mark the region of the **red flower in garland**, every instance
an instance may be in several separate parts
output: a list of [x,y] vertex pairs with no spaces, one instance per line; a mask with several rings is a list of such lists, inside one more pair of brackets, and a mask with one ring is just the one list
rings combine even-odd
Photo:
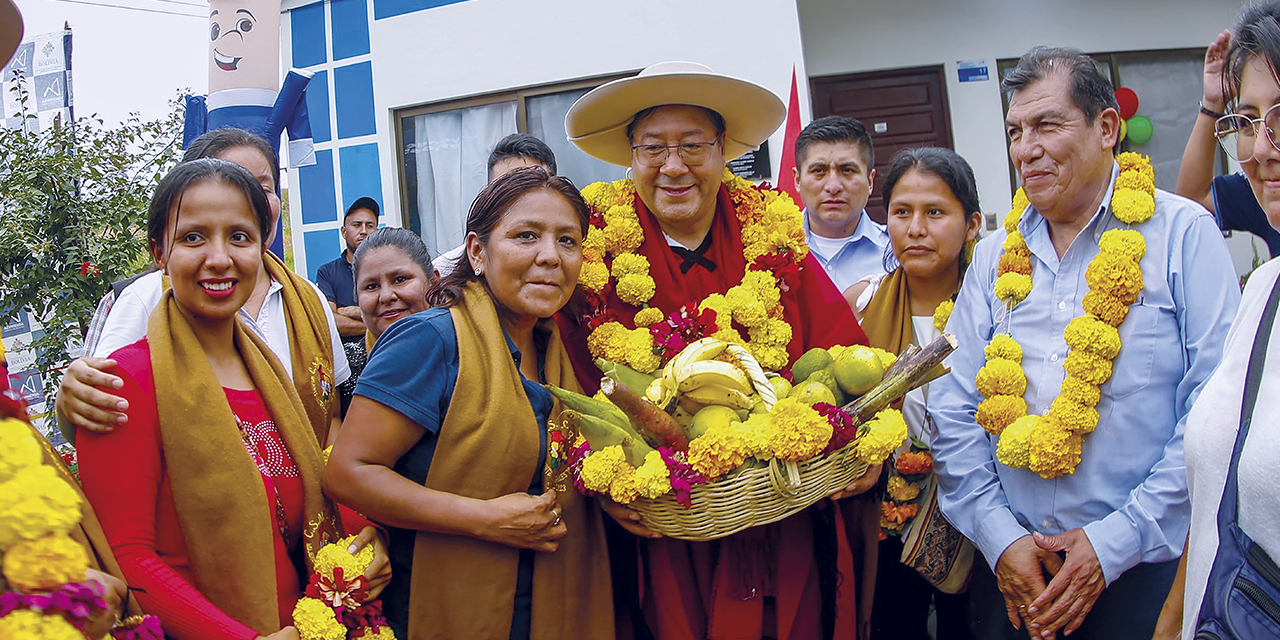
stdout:
[[828,403],[814,403],[813,408],[826,418],[833,428],[833,434],[822,454],[823,456],[827,456],[843,448],[856,439],[858,430],[849,414],[838,407]]
[[801,268],[788,251],[783,253],[770,253],[759,256],[752,262],[752,268],[756,270],[767,271],[773,274],[779,281],[779,288],[785,292],[801,285],[799,280]]

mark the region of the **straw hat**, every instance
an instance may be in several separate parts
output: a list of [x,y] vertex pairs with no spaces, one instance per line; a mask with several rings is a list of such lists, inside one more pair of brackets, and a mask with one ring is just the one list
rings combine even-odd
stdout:
[[786,109],[781,99],[767,89],[749,81],[717,74],[704,65],[688,62],[663,62],[648,67],[635,76],[614,81],[598,87],[577,100],[566,115],[565,126],[569,140],[587,154],[615,165],[630,166],[632,161],[631,144],[625,131],[637,112],[651,107],[671,104],[700,106],[716,111],[726,122],[725,159],[730,160],[759,147],[785,120]]
[[0,66],[7,64],[21,42],[24,29],[21,14],[11,0],[0,0]]

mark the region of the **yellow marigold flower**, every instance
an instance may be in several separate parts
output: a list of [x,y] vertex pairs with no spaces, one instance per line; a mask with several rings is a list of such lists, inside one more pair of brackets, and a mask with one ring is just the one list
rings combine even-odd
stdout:
[[1011,308],[1019,303],[1028,296],[1032,288],[1032,280],[1030,276],[1018,273],[1007,273],[997,278],[994,288],[996,296]]
[[1096,316],[1104,322],[1114,327],[1118,327],[1124,320],[1128,311],[1128,303],[1104,292],[1096,291],[1088,291],[1082,300],[1082,305],[1085,312]]
[[1097,385],[1091,384],[1069,375],[1062,383],[1059,396],[1085,406],[1093,407],[1097,405],[1100,399],[1100,390]]
[[1080,404],[1060,394],[1053,402],[1048,415],[1065,429],[1073,433],[1080,434],[1091,433],[1097,426],[1099,419],[1099,414],[1093,407]]
[[908,434],[908,428],[901,412],[892,408],[882,410],[870,421],[864,425],[856,442],[856,454],[858,458],[870,465],[880,464],[906,441]]
[[979,371],[976,378],[977,389],[984,397],[988,398],[1000,395],[1023,396],[1026,390],[1027,380],[1019,364],[1013,361],[1004,359],[995,359],[987,362]]
[[657,498],[671,491],[672,487],[670,482],[669,471],[660,453],[656,451],[648,451],[642,465],[634,474],[636,488],[640,496],[652,499]]
[[[628,332],[625,363],[632,368],[642,373],[649,373],[659,368],[661,361],[660,355],[654,352],[653,337],[647,328],[642,327]],[[642,390],[636,391],[643,394]]]
[[1029,252],[1022,250],[1014,250],[1003,253],[999,260],[997,274],[1002,275],[1009,273],[1018,273],[1026,275],[1030,275],[1032,269]]
[[636,212],[634,208],[627,204],[616,204],[605,209],[603,215],[606,225],[610,225],[628,220],[637,218]]
[[645,327],[664,321],[664,315],[660,308],[654,307],[647,307],[637,312],[634,317],[635,324],[639,327]]
[[1145,240],[1139,231],[1131,229],[1112,229],[1103,233],[1099,243],[1100,251],[1116,255],[1125,256],[1137,262],[1145,256],[1146,246]]
[[620,322],[610,321],[602,324],[594,329],[588,337],[588,348],[593,356],[616,362],[625,361],[627,339],[630,333]]
[[984,354],[988,360],[1001,359],[1009,360],[1017,363],[1021,362],[1023,355],[1021,347],[1012,336],[1006,333],[1001,333],[994,336],[991,341],[984,349]]
[[639,223],[634,217],[618,219],[604,228],[606,250],[614,256],[635,251],[642,244],[644,239],[643,230]]
[[25,423],[13,418],[0,419],[0,483],[7,481],[22,469],[38,466],[42,463],[42,453],[41,446],[32,433],[30,427]]
[[1119,354],[1121,347],[1121,341],[1120,336],[1116,328],[1091,315],[1085,315],[1073,319],[1068,325],[1064,332],[1066,344],[1074,351],[1094,354],[1101,358],[1109,360],[1113,359]]
[[584,250],[592,250],[603,254],[607,249],[607,242],[604,229],[592,226],[588,230],[587,236],[584,239],[583,244]]
[[588,185],[582,189],[581,193],[584,200],[587,204],[598,209],[607,209],[607,203],[612,200],[614,191],[611,184],[604,182],[598,182]]
[[1022,214],[1026,209],[1019,209],[1015,206],[1007,213],[1003,221],[1003,226],[1007,234],[1012,234],[1018,231],[1018,226],[1020,223]]
[[656,287],[654,279],[646,274],[630,274],[618,279],[616,286],[616,292],[622,301],[633,306],[641,306],[649,301],[653,297]]
[[883,349],[876,347],[870,347],[873,352],[878,356],[884,369],[888,370],[896,361],[897,355]]
[[313,562],[313,572],[318,573],[323,576],[332,577],[334,569],[342,568],[344,577],[349,579],[362,574],[373,561],[374,551],[372,545],[367,545],[353,555],[348,550],[351,545],[357,537],[353,535],[326,545],[317,552]]
[[1092,291],[1109,294],[1127,305],[1134,303],[1143,287],[1143,276],[1139,264],[1129,257],[1101,252],[1090,263],[1086,270],[1086,281]]
[[370,628],[366,627],[364,635],[360,637],[363,640],[396,640],[393,630],[388,626],[382,626],[380,627]]
[[1028,406],[1026,402],[1021,396],[1007,395],[994,395],[981,402],[976,408],[975,421],[989,433],[999,436],[1011,423],[1028,414]]
[[785,346],[790,343],[793,333],[792,327],[785,321],[767,318],[765,322],[749,329],[749,338],[752,343],[762,346]]
[[1115,189],[1130,189],[1146,193],[1153,193],[1155,188],[1154,181],[1151,176],[1139,171],[1122,171],[1117,178]]
[[935,309],[933,315],[935,328],[940,332],[944,332],[949,318],[953,311],[954,307],[954,302],[950,300],[943,300]]
[[833,429],[829,421],[810,406],[801,402],[794,398],[788,397],[778,401],[768,415],[773,426],[769,448],[777,459],[797,462],[809,459],[821,453],[831,438]]
[[1082,445],[1081,437],[1073,434],[1050,420],[1042,420],[1031,440],[1029,469],[1047,480],[1073,473],[1081,459]]
[[1002,247],[1004,252],[1021,252],[1029,255],[1029,250],[1025,244],[1025,240],[1019,231],[1015,230],[1009,233],[1003,242]]
[[649,260],[643,255],[632,253],[625,253],[615,257],[612,266],[612,274],[614,278],[621,280],[624,276],[636,274],[637,275],[648,275],[650,267]]
[[1138,172],[1148,176],[1155,182],[1156,169],[1152,169],[1151,161],[1148,157],[1133,151],[1125,151],[1124,154],[1116,155],[1116,163],[1120,163],[1120,172]]
[[766,307],[771,308],[779,304],[781,299],[781,291],[778,287],[776,278],[770,272],[749,270],[745,274],[741,285],[751,291]]
[[725,297],[732,311],[733,320],[748,328],[762,326],[768,319],[768,307],[752,291],[741,286],[736,286],[729,289]]
[[609,269],[603,262],[584,262],[580,271],[579,282],[584,288],[590,291],[597,292],[602,290],[607,286],[609,279]]
[[60,615],[46,615],[41,612],[29,609],[17,609],[0,619],[0,638],[18,640],[84,640],[85,636]]
[[24,592],[55,590],[62,584],[82,581],[89,566],[89,560],[82,546],[66,534],[52,534],[33,540],[19,542],[7,548],[3,555],[3,573],[11,587]]
[[771,443],[774,438],[773,432],[777,429],[777,425],[770,419],[768,414],[760,413],[751,413],[745,422],[735,423],[744,445],[744,451],[747,456],[761,460],[768,460],[774,458]]
[[716,320],[717,326],[723,329],[729,328],[732,315],[732,310],[724,295],[718,293],[714,293],[707,296],[699,305],[699,312],[708,309],[715,311],[717,315]]
[[582,464],[580,478],[586,488],[592,491],[603,493],[607,493],[614,477],[618,474],[620,466],[629,466],[625,461],[625,454],[620,445],[614,445],[592,453],[586,457]]
[[716,479],[737,468],[747,459],[746,446],[736,422],[725,425],[717,425],[710,428],[701,436],[690,443],[687,458],[690,465],[701,474],[709,479]]
[[888,481],[887,491],[890,497],[897,502],[908,502],[913,500],[920,494],[920,487],[913,483],[908,482],[900,476],[894,475]]
[[293,613],[293,622],[299,636],[302,640],[345,640],[347,633],[347,628],[337,620],[335,611],[324,602],[315,598],[304,597],[296,603]]
[[1026,195],[1025,190],[1020,186],[1015,192],[1012,201],[1012,209],[1016,210],[1021,214],[1030,204],[1029,199]]
[[611,499],[621,504],[628,504],[634,501],[639,495],[639,491],[636,476],[636,469],[628,464],[618,466],[618,471],[610,484],[608,493]]
[[[738,331],[730,327],[726,327],[718,330],[710,336],[727,343],[736,344],[740,346],[749,347],[748,343],[742,337]],[[728,324],[726,320],[726,325]]]
[[1030,461],[1031,440],[1041,417],[1032,415],[1026,415],[1010,424],[1000,436],[997,445],[997,458],[999,462],[1011,468],[1020,469],[1028,468]]
[[54,468],[43,464],[19,470],[9,481],[0,484],[0,549],[4,549],[20,540],[33,540],[52,533],[66,534],[81,520],[80,499],[75,490],[62,479]]
[[784,368],[788,363],[788,355],[785,346],[761,345],[753,342],[747,344],[748,350],[756,359],[763,369],[767,371],[778,371]]
[[1091,384],[1099,385],[1107,381],[1112,376],[1112,361],[1092,354],[1072,351],[1064,361],[1064,370],[1071,376]]
[[1118,189],[1113,192],[1111,207],[1116,218],[1127,224],[1140,224],[1150,219],[1154,213],[1155,205],[1153,195],[1132,189]]
[[591,248],[583,248],[583,263],[596,262],[603,262],[604,258],[603,253],[597,249]]

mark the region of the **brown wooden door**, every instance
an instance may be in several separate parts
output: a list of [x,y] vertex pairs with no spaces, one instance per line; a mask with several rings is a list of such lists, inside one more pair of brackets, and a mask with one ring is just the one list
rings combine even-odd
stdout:
[[[883,176],[891,158],[899,149],[926,146],[954,149],[945,86],[944,68],[940,66],[820,77],[810,79],[814,119],[835,114],[860,120],[871,134],[875,158],[874,166],[879,176]],[[885,215],[879,179],[867,204],[867,212],[874,220],[884,223]]]

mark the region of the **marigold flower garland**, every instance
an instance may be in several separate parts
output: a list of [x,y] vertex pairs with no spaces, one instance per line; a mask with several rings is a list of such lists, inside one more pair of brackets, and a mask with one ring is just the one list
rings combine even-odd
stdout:
[[[0,411],[0,568],[9,588],[19,593],[0,593],[0,638],[19,640],[64,638],[83,640],[83,630],[92,616],[106,608],[101,584],[83,581],[90,564],[88,554],[70,535],[82,517],[79,494],[53,467],[43,464],[43,449],[27,424]],[[158,640],[163,634],[155,617],[133,620],[132,627],[116,629],[143,640]],[[0,349],[0,375],[7,375],[3,353]],[[135,630],[144,623],[141,633]]]
[[[679,351],[688,341],[670,339],[679,333],[676,320],[664,317],[662,310],[647,306],[656,289],[647,257],[635,253],[645,239],[634,204],[636,194],[633,180],[594,183],[583,189],[583,198],[592,210],[592,222],[584,246],[580,280],[594,309],[588,316],[594,327],[587,341],[592,355],[648,373],[657,369],[665,358]],[[800,209],[785,192],[757,186],[725,170],[723,177],[740,222],[747,270],[741,283],[722,294],[711,294],[687,314],[700,317],[705,330],[698,337],[711,336],[746,347],[767,371],[779,371],[788,364],[787,348],[794,332],[782,318],[781,292],[789,289],[807,253]],[[619,319],[621,310],[606,308],[610,289],[628,306],[637,308],[631,320],[636,328],[628,329]],[[736,325],[746,330],[746,340]]]
[[[1067,375],[1048,412],[1044,416],[1028,415],[1028,405],[1022,397],[1028,384],[1021,365],[1022,349],[1009,333],[997,334],[985,349],[986,363],[978,372],[975,384],[985,399],[978,405],[975,419],[987,432],[1000,436],[996,458],[1007,467],[1029,469],[1047,480],[1072,473],[1081,460],[1083,437],[1095,429],[1100,418],[1095,408],[1100,398],[1100,386],[1110,378],[1122,343],[1117,329],[1144,286],[1140,262],[1147,249],[1142,235],[1134,229],[1114,229],[1104,232],[1099,242],[1099,253],[1086,268],[1087,293],[1082,300],[1085,315],[1072,320],[1063,332],[1069,353],[1063,365]],[[1010,312],[1032,292],[1030,252],[1017,226],[1029,202],[1020,188],[1003,225],[1007,233],[993,290]],[[1115,218],[1130,226],[1144,223],[1154,215],[1154,172],[1147,157],[1134,153],[1123,153],[1116,157],[1121,169],[1109,205]]]
[[381,600],[369,598],[369,584],[363,573],[375,558],[372,545],[366,545],[352,555],[348,549],[358,536],[349,536],[321,548],[312,560],[312,572],[303,598],[298,601],[293,612],[293,621],[301,640],[345,640],[355,638],[394,640],[394,634],[383,617]]

